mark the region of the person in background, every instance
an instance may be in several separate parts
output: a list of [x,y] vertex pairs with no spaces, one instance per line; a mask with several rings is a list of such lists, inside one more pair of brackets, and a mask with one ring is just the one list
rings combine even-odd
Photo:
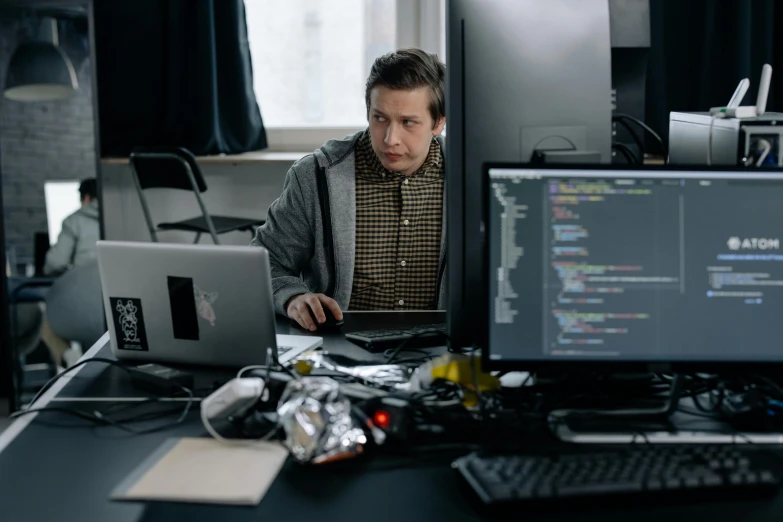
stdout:
[[[82,354],[81,348],[71,342],[76,340],[73,333],[83,330],[91,324],[91,318],[84,316],[85,306],[96,299],[96,290],[89,285],[85,285],[82,280],[97,278],[97,242],[100,238],[99,209],[97,194],[97,186],[95,178],[88,178],[81,182],[79,189],[81,208],[63,220],[62,228],[57,241],[47,252],[43,271],[46,276],[59,276],[47,297],[41,333],[42,339],[49,350],[59,371],[74,364]],[[68,325],[68,331],[56,328],[55,324]],[[67,273],[77,277],[59,277]],[[57,295],[56,303],[51,301]],[[98,286],[98,301],[100,291]]]
[[94,177],[82,181],[79,190],[82,205],[80,209],[64,219],[61,231],[56,244],[51,247],[47,253],[44,266],[44,274],[51,276],[59,275],[70,268],[80,266],[97,258],[97,250],[96,243],[100,238],[99,211],[96,181]]

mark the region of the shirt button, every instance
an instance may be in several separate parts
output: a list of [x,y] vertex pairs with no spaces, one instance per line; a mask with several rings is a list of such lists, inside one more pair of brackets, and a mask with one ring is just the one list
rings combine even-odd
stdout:
[[402,267],[406,266],[406,261],[402,260],[400,264],[402,265],[400,266],[404,266]]
[[403,221],[403,223],[405,226],[409,225],[409,219],[408,221],[407,219]]
[[404,300],[399,300],[398,303],[400,305],[404,305]]
[[406,185],[409,183],[409,180],[406,178],[403,183]]

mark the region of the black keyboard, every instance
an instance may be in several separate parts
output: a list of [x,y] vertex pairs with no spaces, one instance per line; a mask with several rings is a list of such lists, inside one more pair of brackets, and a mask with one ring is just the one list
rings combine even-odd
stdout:
[[378,352],[398,347],[404,341],[411,339],[405,347],[412,348],[419,348],[445,345],[446,323],[435,323],[437,324],[420,325],[412,327],[370,330],[358,331],[344,334],[347,339],[371,352]]
[[555,456],[512,455],[502,456],[479,456],[475,453],[454,461],[454,466],[484,505],[490,507],[557,499],[572,501],[610,495],[640,496],[645,500],[654,496],[672,498],[680,494],[685,499],[692,499],[694,494],[702,493],[720,498],[727,493],[738,493],[742,496],[756,496],[775,495],[779,481],[777,471],[773,471],[769,453],[761,450],[734,446],[691,446],[664,447],[639,445],[625,449],[586,453],[563,454]]

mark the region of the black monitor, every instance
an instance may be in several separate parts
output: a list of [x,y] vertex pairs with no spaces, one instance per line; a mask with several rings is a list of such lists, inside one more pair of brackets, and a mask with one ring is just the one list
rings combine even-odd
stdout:
[[739,368],[738,363],[766,364],[783,362],[783,172],[682,169],[643,170],[602,167],[561,168],[491,163],[484,168],[485,284],[485,362],[489,368],[563,368],[568,362],[582,367],[615,365],[657,371],[677,371]]
[[612,112],[611,38],[609,0],[450,0],[447,4],[447,52],[446,105],[448,150],[446,155],[447,239],[448,334],[453,345],[466,347],[482,337],[478,317],[485,311],[480,300],[482,266],[481,233],[481,166],[486,161],[528,162],[535,152],[546,157],[545,161],[585,161],[588,156],[598,163],[611,163]]
[[46,255],[51,246],[49,234],[48,232],[36,232],[34,235],[34,255],[35,277],[44,277],[44,270]]

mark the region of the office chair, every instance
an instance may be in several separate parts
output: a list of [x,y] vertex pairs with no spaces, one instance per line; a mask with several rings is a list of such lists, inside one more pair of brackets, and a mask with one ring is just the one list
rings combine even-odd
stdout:
[[234,231],[250,231],[251,236],[255,234],[255,229],[263,224],[266,220],[210,215],[201,196],[207,189],[205,181],[194,157],[187,149],[179,147],[168,147],[170,148],[136,149],[130,156],[130,164],[133,174],[137,191],[152,240],[158,242],[157,234],[144,193],[145,188],[166,188],[192,191],[195,195],[202,213],[201,216],[173,223],[161,223],[157,225],[157,230],[182,230],[196,233],[194,243],[198,243],[203,233],[209,233],[215,244],[220,244],[218,237],[221,234]]
[[56,280],[46,295],[46,310],[51,330],[56,334],[66,340],[78,342],[85,351],[95,343],[106,331],[101,284],[97,258],[85,264],[67,271]]

